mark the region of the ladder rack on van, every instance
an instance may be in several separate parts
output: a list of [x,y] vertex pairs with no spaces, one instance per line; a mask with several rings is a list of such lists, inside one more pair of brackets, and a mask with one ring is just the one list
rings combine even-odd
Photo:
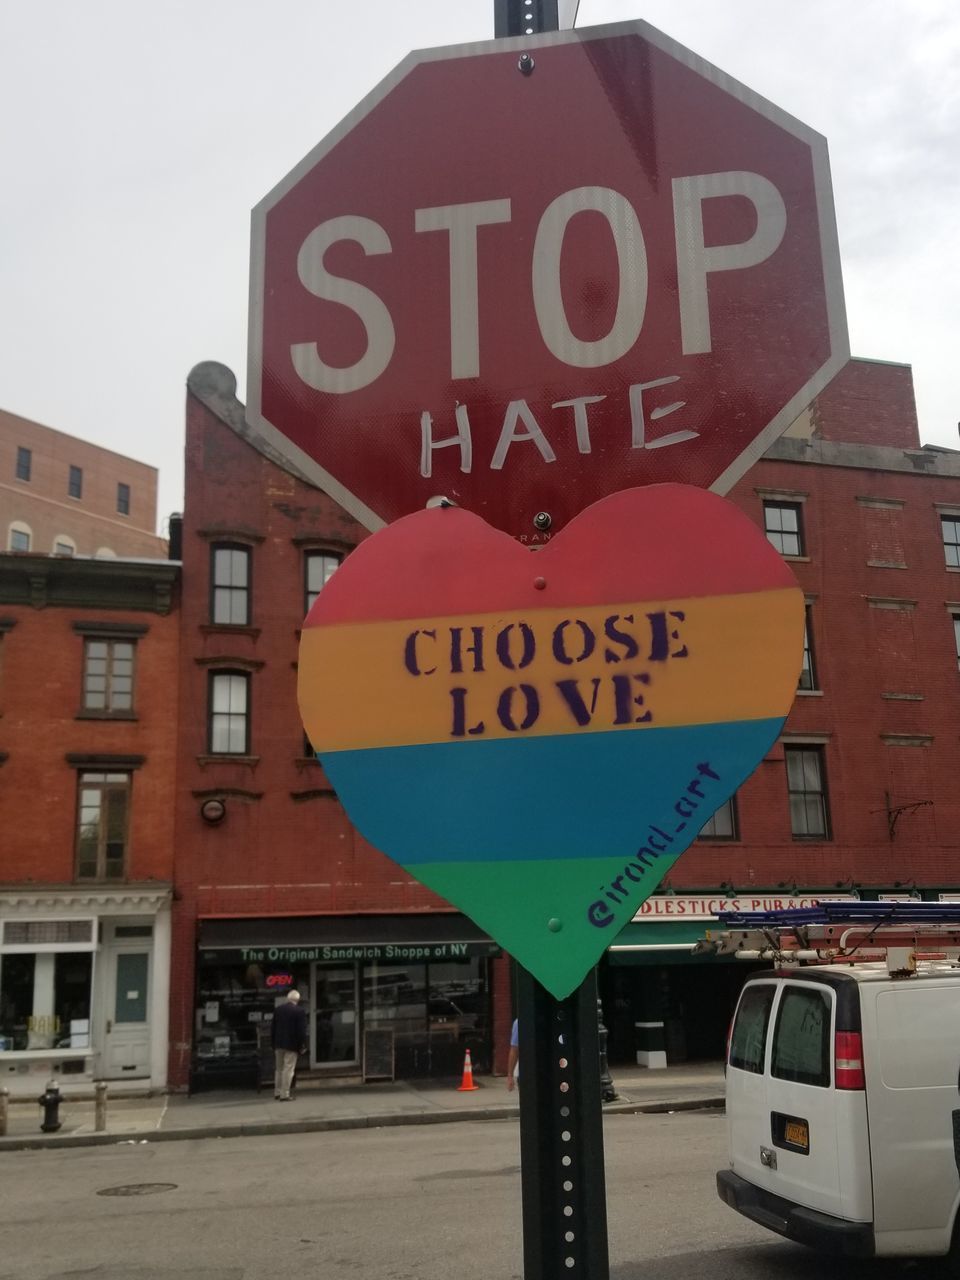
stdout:
[[694,953],[727,955],[746,960],[765,960],[777,963],[824,964],[884,963],[889,972],[904,976],[917,971],[918,964],[960,965],[960,904],[856,901],[825,901],[812,907],[760,912],[719,912],[720,930],[706,930],[705,938],[696,944]]

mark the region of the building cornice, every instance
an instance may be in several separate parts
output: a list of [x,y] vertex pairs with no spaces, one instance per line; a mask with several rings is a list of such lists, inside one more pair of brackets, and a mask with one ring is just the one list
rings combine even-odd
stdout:
[[53,606],[68,606],[76,609],[93,608],[153,612],[164,616],[171,611],[174,591],[180,572],[180,563],[164,560],[51,556],[26,552],[0,553],[0,604],[28,606],[38,609]]
[[155,913],[172,902],[172,885],[158,884],[154,886],[130,885],[112,887],[71,885],[41,885],[9,887],[0,886],[0,905],[5,913],[47,911],[69,912],[114,910],[127,914]]
[[871,471],[893,472],[953,478],[960,478],[960,452],[926,446],[914,449],[903,449],[890,446],[843,443],[822,440],[781,437],[762,456],[767,460],[790,462]]

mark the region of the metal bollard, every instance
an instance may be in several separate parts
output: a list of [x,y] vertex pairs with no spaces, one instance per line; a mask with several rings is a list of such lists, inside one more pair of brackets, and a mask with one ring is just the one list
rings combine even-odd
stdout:
[[43,1109],[43,1120],[40,1127],[42,1132],[49,1133],[58,1131],[61,1127],[61,1122],[59,1118],[59,1111],[61,1096],[57,1083],[51,1079],[47,1084],[45,1091],[38,1099],[38,1103]]
[[8,1127],[8,1115],[9,1091],[5,1088],[0,1088],[0,1136],[6,1136]]
[[95,1131],[102,1132],[106,1130],[107,1110],[107,1094],[108,1086],[106,1082],[96,1082],[95,1087]]
[[601,1093],[601,1100],[605,1103],[617,1100],[618,1094],[609,1070],[607,1051],[608,1031],[603,1022],[602,1004],[598,997],[597,1002],[598,1036],[599,1048],[599,1069]]

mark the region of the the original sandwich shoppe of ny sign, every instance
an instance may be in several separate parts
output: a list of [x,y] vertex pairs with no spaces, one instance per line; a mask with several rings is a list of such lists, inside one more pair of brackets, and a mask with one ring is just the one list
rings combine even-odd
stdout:
[[561,999],[572,990],[711,815],[751,772],[778,735],[795,691],[802,646],[803,598],[788,567],[749,520],[722,498],[688,486],[664,485],[612,495],[577,517],[548,547],[534,554],[464,510],[435,508],[404,518],[361,544],[325,588],[304,624],[299,665],[300,703],[306,729],[350,817],[370,841],[471,917]]

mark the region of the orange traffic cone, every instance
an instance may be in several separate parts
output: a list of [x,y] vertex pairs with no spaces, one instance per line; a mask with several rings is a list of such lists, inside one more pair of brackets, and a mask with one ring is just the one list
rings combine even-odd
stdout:
[[457,1091],[476,1091],[479,1087],[474,1082],[472,1064],[470,1050],[466,1049],[465,1054],[462,1082]]

